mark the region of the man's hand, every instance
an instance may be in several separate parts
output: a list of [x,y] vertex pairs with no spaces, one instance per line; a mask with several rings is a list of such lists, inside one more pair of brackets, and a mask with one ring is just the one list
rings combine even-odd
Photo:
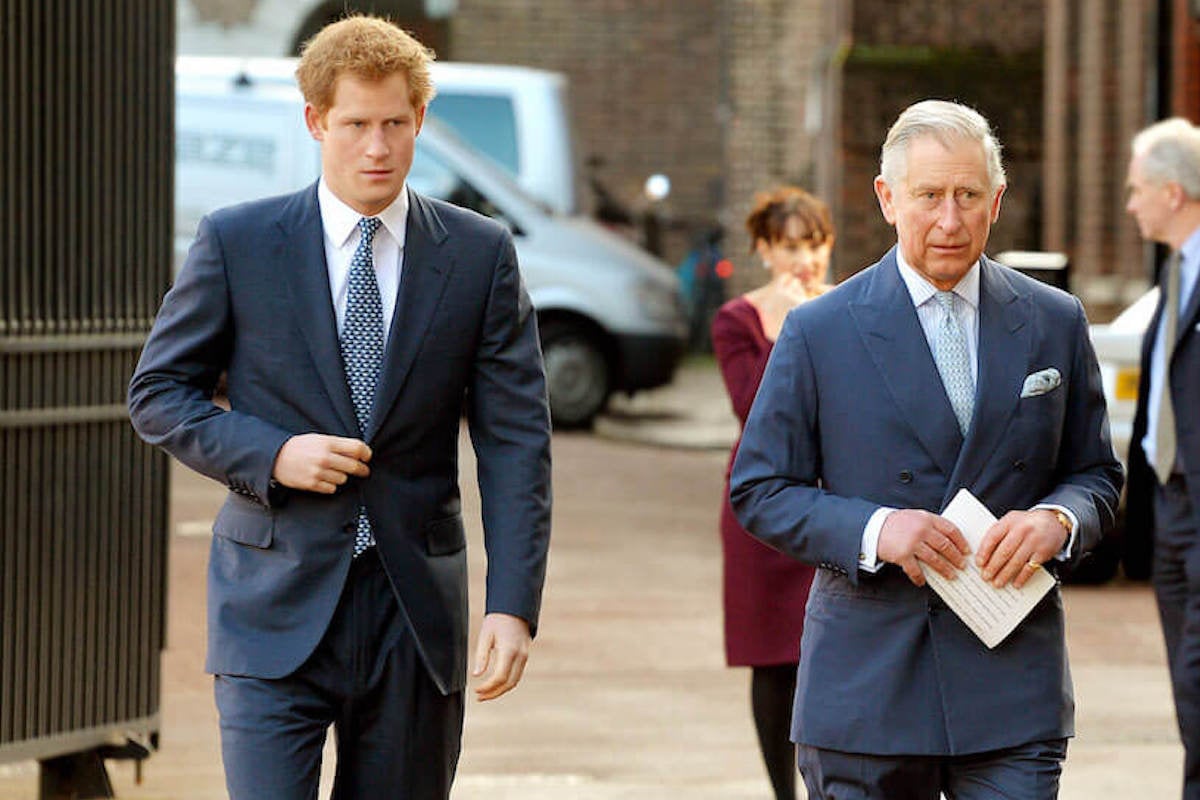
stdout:
[[926,581],[918,562],[926,564],[947,579],[954,579],[956,572],[966,566],[966,556],[971,550],[958,528],[943,517],[922,510],[905,509],[891,512],[883,523],[877,543],[877,556],[880,560],[899,565],[913,584],[919,587],[925,585]]
[[491,613],[485,615],[479,634],[472,676],[477,677],[484,676],[483,680],[475,689],[478,701],[486,701],[499,697],[514,688],[521,679],[528,657],[531,641],[528,623],[519,617],[501,613]]
[[273,468],[272,476],[279,483],[290,488],[326,494],[332,494],[352,476],[365,477],[369,474],[368,463],[372,454],[370,448],[361,440],[314,433],[295,435],[286,441],[278,453]]
[[1034,575],[1041,565],[1061,552],[1069,533],[1053,511],[1046,509],[1037,509],[1028,511],[1010,511],[990,527],[982,541],[975,560],[985,578],[999,589],[1012,581],[1014,587],[1019,589]]

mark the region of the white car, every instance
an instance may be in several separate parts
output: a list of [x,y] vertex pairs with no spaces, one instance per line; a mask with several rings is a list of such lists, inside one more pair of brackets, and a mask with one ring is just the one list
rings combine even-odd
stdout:
[[1158,289],[1153,287],[1128,307],[1110,323],[1090,326],[1091,336],[1100,366],[1110,422],[1114,449],[1122,461],[1127,457],[1139,384],[1142,340],[1158,302]]

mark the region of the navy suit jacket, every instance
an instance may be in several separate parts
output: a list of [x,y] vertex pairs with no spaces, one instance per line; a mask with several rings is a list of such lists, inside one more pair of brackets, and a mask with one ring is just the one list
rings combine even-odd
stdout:
[[[983,259],[979,311],[979,364],[974,418],[964,442],[893,252],[832,291],[791,311],[770,360],[733,466],[731,495],[738,516],[754,536],[799,560],[819,566],[806,611],[792,738],[807,745],[856,753],[945,755],[979,752],[1072,734],[1073,708],[1060,595],[1055,589],[1006,641],[989,651],[928,587],[916,588],[894,564],[872,575],[858,569],[862,533],[870,515],[881,506],[941,511],[961,486],[970,489],[996,516],[1044,502],[1068,507],[1080,521],[1074,559],[1094,544],[1113,519],[1123,477],[1110,442],[1100,379],[1082,308],[1075,298]],[[1051,366],[1061,371],[1062,385],[1040,396],[1020,398],[1025,376]]]
[[[536,629],[549,539],[550,488],[549,421],[535,316],[522,284],[509,231],[478,214],[411,192],[400,288],[369,428],[360,434],[343,369],[324,253],[323,232],[315,184],[298,193],[223,209],[203,220],[184,266],[162,305],[130,385],[129,403],[133,424],[143,438],[232,490],[215,520],[208,575],[208,671],[273,679],[293,672],[316,647],[332,617],[348,572],[358,508],[365,505],[383,563],[415,635],[421,657],[443,693],[465,686],[468,624],[465,540],[457,475],[459,423],[465,410],[476,455],[488,565],[486,611],[517,615]],[[363,438],[373,450],[368,479],[352,479],[333,496],[282,489],[271,482],[274,458],[288,437],[308,432]],[[222,371],[227,371],[229,411],[214,406],[210,399]]]
[[[1159,304],[1143,338],[1138,398],[1127,461],[1129,471],[1123,556],[1126,573],[1133,578],[1148,578],[1151,572],[1154,530],[1154,491],[1157,480],[1142,448],[1142,441],[1147,431],[1150,370],[1152,351],[1163,311],[1163,295],[1161,292]],[[1197,517],[1196,526],[1200,530],[1200,329],[1200,286],[1193,288],[1187,308],[1183,309],[1176,326],[1176,341],[1169,365],[1169,384],[1176,421],[1177,448],[1180,454],[1192,507]],[[1165,278],[1165,270],[1160,270],[1160,278]]]

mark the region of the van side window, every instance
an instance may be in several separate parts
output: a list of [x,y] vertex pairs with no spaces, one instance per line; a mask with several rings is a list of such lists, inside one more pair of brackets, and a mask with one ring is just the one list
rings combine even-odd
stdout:
[[429,113],[450,127],[460,138],[486,155],[514,176],[520,173],[520,162],[517,144],[516,119],[511,98],[484,94],[455,93],[451,90],[437,93],[429,108]]
[[418,137],[413,160],[406,184],[419,193],[455,204],[495,219],[508,227],[516,234],[521,234],[515,223],[504,215],[494,203],[465,179],[462,175],[453,169],[421,143]]

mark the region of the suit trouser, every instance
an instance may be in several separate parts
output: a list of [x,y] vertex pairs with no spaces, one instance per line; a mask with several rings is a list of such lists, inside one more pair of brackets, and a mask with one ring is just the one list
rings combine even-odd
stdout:
[[1052,800],[1056,798],[1068,740],[1057,739],[975,754],[956,756],[873,756],[847,753],[799,745],[799,765],[810,800],[936,800],[943,795],[950,800]]
[[459,756],[463,716],[463,692],[444,696],[438,691],[417,653],[414,639],[374,548],[355,560],[333,618],[318,648],[294,674],[276,680],[217,675],[215,685],[227,786],[232,800],[310,800],[317,797],[322,749],[328,727],[333,724],[338,751],[333,796],[337,800],[392,798],[399,800],[446,800]]
[[1179,729],[1185,750],[1184,786],[1183,797],[1189,800],[1200,800],[1200,536],[1185,480],[1177,475],[1171,477],[1165,486],[1158,486],[1155,493],[1155,517],[1153,578],[1166,647]]

